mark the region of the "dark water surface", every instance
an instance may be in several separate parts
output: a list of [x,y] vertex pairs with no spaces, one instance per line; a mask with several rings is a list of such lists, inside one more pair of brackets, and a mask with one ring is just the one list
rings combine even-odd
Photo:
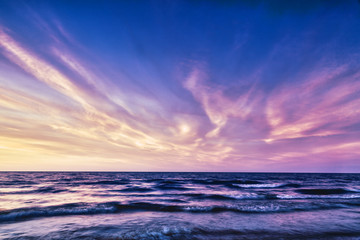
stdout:
[[0,172],[0,239],[360,239],[360,174],[300,174],[270,173],[124,173],[64,172]]

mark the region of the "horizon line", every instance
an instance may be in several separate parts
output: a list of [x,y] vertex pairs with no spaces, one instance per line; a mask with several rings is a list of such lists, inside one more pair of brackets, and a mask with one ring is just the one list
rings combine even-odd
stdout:
[[38,173],[44,172],[42,173],[51,172],[57,172],[72,173],[76,172],[81,173],[270,173],[291,174],[360,174],[360,172],[292,172],[288,171],[278,172],[257,172],[247,171],[243,172],[239,171],[228,171],[230,172],[224,171],[94,171],[82,170],[78,171],[72,170],[10,170],[8,171],[4,170],[0,170],[0,173],[12,172],[33,173],[40,172]]

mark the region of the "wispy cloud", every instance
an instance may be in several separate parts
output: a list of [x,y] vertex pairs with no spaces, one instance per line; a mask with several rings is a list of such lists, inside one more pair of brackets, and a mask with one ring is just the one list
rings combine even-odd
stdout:
[[266,111],[269,123],[272,128],[269,140],[288,138],[294,138],[310,136],[324,136],[343,133],[345,127],[357,123],[359,118],[359,111],[355,109],[360,103],[358,98],[353,95],[360,91],[359,72],[352,72],[346,65],[342,65],[331,69],[326,69],[322,72],[315,72],[309,75],[307,79],[303,82],[292,85],[287,84],[276,90],[269,98]]
[[199,68],[195,68],[190,74],[184,83],[184,85],[193,95],[196,100],[199,101],[211,122],[214,124],[215,128],[206,134],[209,137],[217,136],[221,130],[227,123],[228,119],[231,117],[239,118],[239,122],[244,122],[259,104],[262,96],[260,95],[259,91],[255,89],[255,85],[244,92],[235,99],[229,99],[224,92],[221,86],[209,86],[206,82],[206,73],[202,72]]
[[[5,169],[122,170],[195,170],[255,171],[321,170],[328,162],[346,171],[358,165],[360,137],[360,74],[356,60],[350,62],[332,57],[324,50],[320,59],[316,59],[312,53],[305,53],[308,47],[303,44],[296,54],[302,54],[312,62],[301,65],[299,60],[288,69],[286,60],[293,57],[289,47],[294,39],[288,36],[281,41],[275,41],[261,60],[256,61],[251,57],[242,65],[251,66],[248,74],[237,75],[237,68],[232,66],[223,71],[208,57],[186,56],[178,51],[171,52],[171,61],[166,64],[167,52],[149,54],[156,60],[145,59],[145,51],[138,55],[123,46],[126,56],[136,55],[126,60],[131,69],[117,68],[108,60],[118,57],[106,58],[77,39],[54,14],[46,19],[28,8],[26,18],[40,36],[46,38],[46,44],[41,48],[26,41],[26,33],[18,33],[1,22],[0,29],[0,162]],[[235,62],[253,40],[250,32],[236,34],[236,49],[231,41],[229,59]],[[278,73],[274,68],[286,69],[288,74]],[[338,40],[331,39],[328,47],[335,46]],[[183,63],[188,61],[190,66],[182,72]],[[141,52],[142,47],[140,42],[136,49]],[[222,74],[228,70],[232,74]]]
[[[199,126],[198,117],[181,113],[175,115],[168,119],[162,118],[158,111],[165,111],[158,101],[145,96],[141,96],[136,92],[125,93],[121,88],[102,78],[90,70],[89,66],[68,52],[66,47],[55,42],[49,51],[66,67],[66,71],[40,57],[10,36],[5,30],[1,30],[0,35],[1,42],[0,46],[6,58],[26,72],[21,78],[32,78],[43,83],[48,87],[66,97],[73,104],[63,104],[56,101],[47,101],[39,95],[1,86],[1,105],[3,109],[1,119],[5,127],[2,131],[3,140],[5,144],[2,148],[11,149],[27,149],[35,154],[52,154],[62,156],[98,156],[99,158],[126,159],[127,164],[143,163],[145,157],[149,162],[165,160],[169,161],[175,158],[180,158],[186,161],[203,161],[220,160],[233,148],[224,146],[220,143],[213,144],[205,142],[197,136]],[[13,117],[6,115],[6,111],[16,111]],[[159,122],[157,127],[153,123]],[[63,47],[62,52],[59,47]]]

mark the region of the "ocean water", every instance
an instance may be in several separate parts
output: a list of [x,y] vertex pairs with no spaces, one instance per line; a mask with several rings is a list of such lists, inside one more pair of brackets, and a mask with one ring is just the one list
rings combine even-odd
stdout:
[[126,173],[92,172],[0,172],[0,239],[186,239],[360,239],[360,174],[230,173]]

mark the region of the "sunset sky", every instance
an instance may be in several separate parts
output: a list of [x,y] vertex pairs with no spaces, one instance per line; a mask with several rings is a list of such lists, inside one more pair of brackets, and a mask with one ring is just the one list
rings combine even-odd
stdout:
[[36,1],[0,0],[0,170],[73,170],[116,171],[193,171],[360,172],[360,4],[357,0],[325,1],[250,0],[244,1],[207,1],[203,0],[181,1],[100,1],[62,0]]

